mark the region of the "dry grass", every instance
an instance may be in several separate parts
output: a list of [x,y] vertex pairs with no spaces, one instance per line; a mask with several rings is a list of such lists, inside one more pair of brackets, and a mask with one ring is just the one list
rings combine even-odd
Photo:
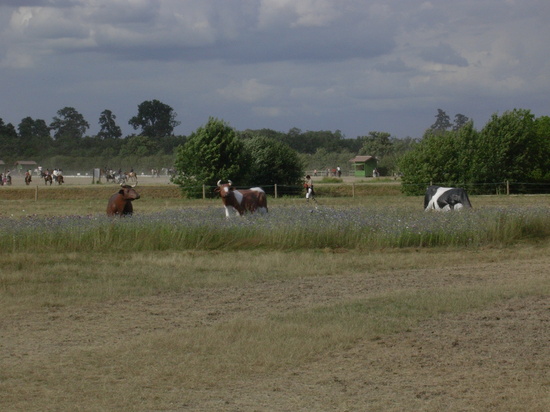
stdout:
[[549,405],[549,285],[547,272],[550,262],[546,248],[524,247],[509,250],[459,251],[390,250],[367,254],[351,252],[291,253],[276,252],[127,254],[126,259],[80,254],[48,256],[37,253],[2,257],[3,274],[1,320],[2,369],[0,373],[0,406],[2,410],[485,410],[545,410]]
[[[463,249],[416,249],[264,251],[220,252],[216,251],[114,252],[42,253],[39,245],[26,252],[0,253],[0,410],[143,411],[366,411],[438,411],[442,410],[547,411],[550,407],[550,281],[548,275],[550,245],[544,241],[507,248]],[[104,200],[84,199],[67,204],[47,200],[35,202],[35,214],[67,214],[102,213]],[[135,212],[182,206],[182,199],[140,199]],[[20,206],[19,200],[0,200],[4,214]],[[479,208],[497,203],[490,196],[471,199]],[[507,198],[514,204],[529,204],[531,197]],[[292,198],[273,202],[273,207],[292,204]],[[370,202],[386,204],[382,198],[366,198]]]

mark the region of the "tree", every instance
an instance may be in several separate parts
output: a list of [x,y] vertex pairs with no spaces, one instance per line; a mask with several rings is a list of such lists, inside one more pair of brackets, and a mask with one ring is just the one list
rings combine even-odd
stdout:
[[418,195],[423,193],[427,185],[431,183],[450,186],[461,185],[472,181],[475,174],[473,170],[472,159],[476,144],[478,134],[473,128],[473,123],[469,122],[458,131],[448,131],[428,130],[421,141],[413,145],[411,150],[405,153],[399,161],[399,168],[403,174],[402,183],[402,189],[404,193]]
[[143,101],[138,107],[138,115],[131,118],[128,123],[135,129],[141,128],[141,134],[150,138],[157,140],[170,136],[175,128],[181,123],[175,120],[176,114],[171,107],[157,100],[153,100],[151,101]]
[[3,160],[7,159],[7,157],[14,157],[18,155],[19,148],[17,132],[14,127],[11,123],[5,124],[1,118],[0,121],[0,152],[3,157],[5,157]]
[[529,110],[521,109],[515,109],[503,113],[500,117],[495,113],[482,130],[476,152],[475,164],[479,181],[490,183],[502,182],[508,180],[519,182],[534,182],[547,173],[544,169],[549,155],[547,139],[537,133],[534,116]]
[[66,137],[73,139],[78,139],[83,137],[85,132],[90,127],[88,123],[80,113],[71,107],[66,107],[57,111],[58,117],[54,117],[50,127],[54,132],[54,138],[57,139]]
[[184,145],[177,147],[174,167],[177,174],[172,178],[172,182],[177,183],[189,197],[199,197],[202,192],[202,185],[214,186],[219,179],[226,181],[230,179],[237,184],[244,182],[249,170],[250,158],[244,148],[243,140],[239,139],[234,129],[222,120],[210,117],[206,125],[200,127],[188,137]]
[[284,143],[264,136],[257,136],[244,141],[245,147],[251,159],[250,168],[248,172],[248,179],[250,184],[259,185],[272,185],[276,184],[287,185],[299,185],[303,178],[304,174],[304,167],[297,152]]
[[383,132],[371,131],[368,136],[363,137],[363,146],[358,153],[361,155],[368,155],[373,156],[379,158],[383,157],[391,152],[392,144],[390,140],[391,135],[387,132]]
[[50,135],[49,129],[45,121],[41,119],[37,119],[35,120],[30,117],[27,117],[22,120],[18,126],[19,139],[21,143],[22,150],[20,154],[23,157],[34,157],[39,155],[43,156],[49,147],[50,148],[53,141]]
[[119,156],[123,157],[134,156],[140,157],[152,155],[158,150],[158,146],[156,142],[146,136],[139,136],[132,136],[124,140],[124,142],[119,152]]
[[441,131],[445,131],[449,129],[452,125],[449,116],[441,109],[437,109],[438,113],[435,117],[436,117],[436,122],[432,125],[430,127],[431,130]]
[[71,107],[66,107],[57,111],[58,117],[54,117],[50,127],[54,132],[54,137],[57,146],[63,154],[68,154],[73,150],[78,148],[79,142],[83,137],[87,129],[90,127],[88,123],[80,113]]
[[466,116],[462,114],[457,114],[455,115],[454,124],[452,128],[453,131],[457,131],[458,130],[469,122],[469,118]]
[[110,139],[119,138],[123,135],[121,129],[116,123],[116,116],[109,110],[104,110],[100,115],[99,122],[101,129],[97,136],[101,139]]

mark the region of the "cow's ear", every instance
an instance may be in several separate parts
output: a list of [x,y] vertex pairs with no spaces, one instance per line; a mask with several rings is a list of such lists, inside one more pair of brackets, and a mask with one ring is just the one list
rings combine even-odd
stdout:
[[123,195],[124,193],[124,189],[120,189],[118,193]]

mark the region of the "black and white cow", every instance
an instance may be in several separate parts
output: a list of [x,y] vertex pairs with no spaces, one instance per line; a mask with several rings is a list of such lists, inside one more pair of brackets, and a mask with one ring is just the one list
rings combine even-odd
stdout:
[[424,202],[424,206],[425,210],[439,210],[444,211],[455,210],[459,210],[463,208],[472,208],[472,206],[465,190],[461,188],[454,188],[435,186],[429,186],[426,191]]

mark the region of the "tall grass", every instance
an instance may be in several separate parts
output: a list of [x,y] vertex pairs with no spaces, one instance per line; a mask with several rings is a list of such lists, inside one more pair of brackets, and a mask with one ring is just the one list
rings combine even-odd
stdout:
[[242,250],[262,248],[278,250],[288,250],[318,248],[337,248],[356,249],[419,247],[466,247],[488,245],[510,245],[518,242],[543,240],[550,237],[549,208],[524,207],[492,208],[456,213],[430,213],[388,208],[384,210],[368,207],[320,207],[316,209],[291,206],[274,209],[267,215],[257,214],[226,220],[219,207],[185,208],[113,220],[102,216],[30,217],[18,219],[0,219],[0,254],[39,248],[44,251],[145,251],[168,250]]

